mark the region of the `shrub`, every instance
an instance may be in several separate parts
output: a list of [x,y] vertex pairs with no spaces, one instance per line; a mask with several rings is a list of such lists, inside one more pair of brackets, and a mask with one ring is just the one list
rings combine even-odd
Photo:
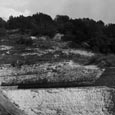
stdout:
[[24,39],[24,37],[20,37],[16,42],[18,44],[29,46],[31,46],[33,44],[33,40],[30,38],[25,37]]
[[88,65],[95,64],[93,65],[98,65],[100,67],[106,67],[115,66],[115,55],[96,55],[90,59],[88,63]]
[[0,36],[5,36],[6,34],[6,30],[4,28],[0,28]]
[[82,47],[78,44],[74,42],[69,42],[68,46],[70,47],[68,48],[74,48],[72,49],[76,48],[80,48]]
[[17,60],[11,63],[12,68],[13,67],[15,67],[22,68],[20,67],[26,64],[25,60]]
[[73,41],[77,38],[75,36],[71,34],[66,34],[68,35],[64,35],[62,38],[63,41]]

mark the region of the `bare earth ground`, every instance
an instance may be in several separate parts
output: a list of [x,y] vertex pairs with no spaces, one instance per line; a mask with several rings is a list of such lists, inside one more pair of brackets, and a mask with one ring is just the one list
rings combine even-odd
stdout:
[[8,96],[12,103],[14,103],[19,109],[23,111],[28,115],[115,115],[115,110],[114,112],[115,107],[114,106],[115,90],[105,87],[88,87],[84,88],[80,88],[54,89],[37,89],[29,90],[31,89],[25,90],[3,90],[7,97]]

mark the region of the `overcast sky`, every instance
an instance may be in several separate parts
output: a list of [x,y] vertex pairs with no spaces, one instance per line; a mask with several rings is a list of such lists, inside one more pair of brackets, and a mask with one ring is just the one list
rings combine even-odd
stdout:
[[84,18],[82,17],[88,18],[86,17],[92,18],[96,20],[102,20],[106,23],[115,23],[115,12],[114,14],[115,8],[115,0],[0,0],[0,17],[6,18],[7,20],[10,15],[17,16],[22,14],[26,16],[27,16],[37,12],[42,12],[50,15],[54,18],[57,14],[66,15],[68,15],[73,18]]

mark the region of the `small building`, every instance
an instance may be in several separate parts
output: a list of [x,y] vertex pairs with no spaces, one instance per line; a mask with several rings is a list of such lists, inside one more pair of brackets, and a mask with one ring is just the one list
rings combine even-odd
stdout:
[[29,37],[33,40],[36,40],[38,38],[35,36],[31,36]]

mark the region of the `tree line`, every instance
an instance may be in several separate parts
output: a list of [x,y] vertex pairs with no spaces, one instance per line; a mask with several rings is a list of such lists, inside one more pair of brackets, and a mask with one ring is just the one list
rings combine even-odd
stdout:
[[20,32],[24,34],[27,33],[31,34],[32,35],[36,35],[40,36],[45,35],[49,36],[52,38],[56,33],[60,33],[64,34],[62,40],[67,41],[71,41],[71,45],[70,46],[74,48],[81,47],[92,50],[96,52],[107,53],[115,53],[115,24],[104,24],[104,22],[100,20],[98,21],[96,21],[92,19],[87,18],[79,19],[73,19],[66,15],[57,15],[53,20],[52,17],[46,14],[42,13],[37,13],[33,15],[25,17],[23,15],[16,17],[10,16],[8,20],[9,21],[4,21],[1,17],[0,20],[0,34],[2,34],[4,29],[10,30],[15,29],[20,29]]

